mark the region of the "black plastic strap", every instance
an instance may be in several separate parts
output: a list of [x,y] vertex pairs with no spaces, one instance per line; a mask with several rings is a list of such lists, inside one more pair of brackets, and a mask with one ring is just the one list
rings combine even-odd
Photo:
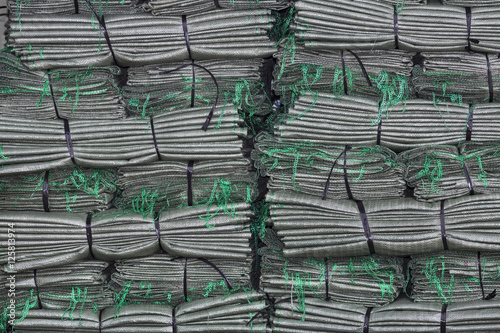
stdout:
[[172,310],[172,333],[176,333],[178,332],[177,327],[177,325],[175,315],[175,307],[173,307]]
[[172,70],[159,72],[159,74],[168,74],[184,68],[190,66],[197,67],[202,69],[208,73],[213,81],[216,87],[216,96],[210,112],[209,113],[202,127],[202,130],[206,131],[207,130],[214,113],[216,107],[218,102],[219,96],[219,88],[218,83],[215,77],[208,69],[203,66],[196,64],[193,62],[189,63],[191,64],[186,64],[179,66],[176,68]]
[[[474,195],[474,190],[470,175],[468,171],[467,167],[464,160],[462,158],[461,160],[462,164],[464,173],[468,186],[470,195]],[[457,148],[458,152],[458,156],[460,157],[462,156],[461,149],[459,148]]]
[[493,80],[491,71],[491,67],[489,57],[487,53],[485,53],[486,60],[487,66],[488,81],[489,93],[489,101],[491,104],[494,100],[494,93]]
[[210,266],[218,272],[221,276],[226,284],[230,291],[231,289],[232,291],[233,287],[227,278],[221,270],[214,264],[208,260],[204,258],[196,258],[199,260],[205,263]]
[[374,308],[371,307],[367,308],[365,315],[363,329],[363,333],[369,333],[369,326],[371,313],[373,309]]
[[445,200],[441,200],[440,207],[440,214],[441,234],[444,251],[449,249],[448,247],[446,234],[445,223],[445,219],[444,208]]
[[348,95],[347,79],[346,75],[346,71],[344,55],[344,51],[342,49],[341,52],[341,61],[342,65],[343,81],[344,91],[345,95]]
[[99,333],[102,333],[102,313],[104,309],[101,309],[99,312]]
[[85,0],[92,11],[95,15],[99,23],[99,24],[104,36],[109,49],[112,55],[115,65],[119,66],[115,56],[114,50],[113,50],[109,35],[106,26],[104,16],[99,16],[95,9],[90,0]]
[[376,145],[380,145],[381,139],[382,122],[382,118],[381,118],[378,124],[377,134]]
[[64,124],[65,136],[69,155],[74,165],[75,164],[76,164],[73,147],[70,130],[69,122],[67,119],[63,119]]
[[157,142],[154,125],[153,116],[150,116],[150,126],[153,138],[155,148],[157,155],[159,161],[161,161],[161,156]]
[[350,50],[346,50],[353,55],[358,62],[362,71],[364,77],[367,82],[368,86],[372,87],[372,83],[368,74],[361,60],[358,56],[357,54]]
[[393,24],[394,30],[395,48],[398,49],[399,49],[399,37],[398,32],[399,30],[398,15],[396,6],[394,6],[394,15]]
[[187,258],[185,258],[184,270],[183,281],[183,289],[184,299],[187,303],[188,299],[187,290]]
[[446,333],[446,320],[447,304],[444,304],[442,307],[441,311],[440,328],[440,333]]
[[471,30],[471,7],[465,7],[466,14],[467,28],[467,44],[468,44],[465,48],[469,53],[473,53],[471,46],[471,42],[478,44],[479,42],[479,40],[470,38]]
[[329,272],[328,259],[326,258],[324,258],[325,268],[325,300],[330,300],[331,298],[329,295]]
[[160,230],[159,219],[159,213],[157,212],[158,213],[154,213],[154,224],[157,237],[160,249],[162,253],[165,253],[167,251],[164,251],[162,247]]
[[50,171],[46,171],[44,177],[44,181],[42,191],[42,199],[45,213],[46,212],[50,212],[49,203],[49,177]]
[[87,240],[89,248],[89,251],[93,259],[96,259],[94,255],[92,247],[93,243],[92,238],[91,223],[92,217],[92,213],[88,213],[87,215],[86,222],[86,232]]
[[347,153],[347,151],[351,149],[351,146],[347,145],[346,145],[345,149],[342,151],[334,161],[330,170],[329,175],[325,184],[324,192],[323,193],[322,200],[326,200],[327,198],[330,182],[331,177],[334,169],[337,163],[339,158],[344,154],[345,156]]
[[37,276],[37,271],[36,269],[32,272],[34,272],[34,278],[35,290],[37,297],[37,301],[39,309],[43,309],[43,308],[40,297],[39,296],[39,292]]
[[187,190],[188,202],[188,206],[193,206],[193,201],[192,182],[192,176],[194,168],[194,163],[196,163],[192,160],[188,162],[187,171]]
[[75,14],[79,14],[79,0],[74,0]]
[[192,61],[192,79],[191,96],[191,107],[194,107],[195,96],[196,84],[195,75],[195,71],[194,60],[190,60]]
[[49,88],[53,103],[56,116],[58,119],[62,119],[59,114],[57,105],[56,100],[54,95],[54,91],[52,81],[51,73],[49,72],[47,72],[48,81],[49,85]]
[[473,113],[475,105],[476,104],[471,104],[469,111],[467,122],[466,133],[466,141],[470,141],[471,140],[473,125]]
[[214,4],[217,9],[222,9],[222,8],[219,3],[219,0],[214,0]]
[[485,300],[489,300],[495,298],[496,296],[496,289],[492,290],[494,291],[487,295],[485,295],[483,281],[482,273],[481,256],[481,252],[478,251],[477,257],[479,276],[479,281],[481,289],[483,299]]
[[189,58],[190,60],[194,59],[192,57],[190,46],[189,35],[188,30],[187,19],[186,15],[182,15],[182,23],[185,40]]

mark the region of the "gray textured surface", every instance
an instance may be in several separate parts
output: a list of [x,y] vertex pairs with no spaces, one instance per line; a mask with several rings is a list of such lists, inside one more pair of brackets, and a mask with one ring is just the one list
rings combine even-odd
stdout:
[[[7,20],[7,17],[5,16],[0,16],[0,49],[3,48],[3,47],[5,43],[5,37],[4,35],[5,31],[5,27],[4,25]],[[7,0],[0,0],[0,7],[2,6],[6,6],[7,2]],[[0,8],[0,14],[5,13],[6,13],[6,9],[2,8]]]

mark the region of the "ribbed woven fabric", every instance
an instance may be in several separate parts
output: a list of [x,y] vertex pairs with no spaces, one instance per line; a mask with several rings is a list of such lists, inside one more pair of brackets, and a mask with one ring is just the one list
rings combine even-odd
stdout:
[[442,208],[440,202],[432,203],[419,202],[412,198],[363,201],[363,209],[366,215],[365,220],[358,204],[352,200],[337,200],[331,199],[323,200],[319,198],[287,192],[270,192],[265,199],[269,202],[269,222],[284,244],[284,256],[289,257],[334,257],[368,255],[372,252],[380,255],[407,256],[411,254],[417,254],[437,252],[447,248],[458,251],[500,251],[500,241],[498,237],[499,223],[500,194],[462,197],[445,201]]
[[411,296],[415,301],[423,302],[427,301],[447,304],[459,302],[468,302],[474,300],[496,301],[495,299],[497,288],[500,293],[500,255],[496,253],[478,252],[461,252],[448,251],[429,255],[414,255],[409,263],[411,274],[412,291]]
[[91,65],[109,65],[114,64],[125,67],[188,60],[260,58],[271,56],[276,49],[267,35],[273,24],[274,18],[268,10],[255,10],[239,11],[213,11],[206,13],[191,15],[185,19],[187,29],[183,29],[183,20],[182,16],[168,17],[157,17],[146,14],[114,15],[107,15],[100,17],[100,22],[93,16],[84,14],[59,16],[47,15],[23,15],[17,20],[11,20],[8,44],[30,69],[47,69],[57,67],[85,67]]
[[152,115],[160,113],[169,112],[169,110],[194,106],[212,106],[216,101],[218,105],[226,105],[231,103],[248,113],[261,115],[269,113],[272,109],[270,100],[265,91],[265,84],[261,78],[262,66],[262,59],[235,59],[231,60],[219,59],[193,62],[189,61],[160,65],[153,65],[138,67],[131,67],[128,71],[127,85],[123,89],[124,96],[128,109],[132,115]]
[[31,310],[26,317],[15,325],[16,332],[23,333],[56,332],[66,332],[70,331],[86,333],[96,333],[100,331],[108,333],[155,333],[172,332],[195,333],[207,331],[236,333],[247,332],[270,332],[266,327],[267,319],[261,316],[255,317],[250,326],[246,325],[254,315],[267,305],[263,294],[251,291],[235,293],[229,296],[198,300],[180,305],[174,308],[168,305],[146,304],[125,306],[120,309],[119,314],[114,307],[105,308],[102,312],[89,310],[82,311],[72,320],[60,320],[63,315],[63,310]]
[[133,5],[138,1],[134,0],[89,0],[88,2],[85,0],[34,0],[26,1],[8,0],[8,5],[12,16],[16,19],[25,15],[42,14],[54,14],[59,15],[64,14],[66,15],[82,13],[92,13],[92,10],[89,5],[90,2],[99,15],[106,14],[116,14],[120,13],[125,14],[130,14],[144,11],[138,7]]
[[124,104],[121,99],[121,93],[116,82],[116,76],[121,73],[119,67],[94,67],[59,70],[36,71],[30,70],[13,55],[3,50],[0,54],[0,115],[9,117],[35,119],[53,119],[57,118],[86,120],[93,119],[109,119],[124,118],[126,114]]
[[[208,213],[214,213],[219,207],[213,207],[210,211],[205,207],[188,207],[161,212],[156,222],[152,217],[145,218],[141,215],[131,213],[123,215],[113,211],[106,211],[89,219],[89,215],[72,213],[55,213],[15,212],[5,211],[0,214],[0,231],[4,231],[0,238],[0,246],[7,249],[8,237],[7,228],[14,223],[16,232],[16,262],[13,268],[8,263],[7,251],[0,254],[0,260],[6,272],[29,270],[72,263],[79,260],[92,258],[107,261],[143,257],[157,253],[162,250],[174,256],[233,259],[234,260],[245,260],[252,255],[249,241],[252,235],[249,229],[250,213],[248,204],[237,204],[234,216],[220,214],[208,220],[201,219]],[[40,233],[43,227],[44,233]]]
[[335,302],[343,302],[363,305],[368,307],[381,306],[389,303],[395,300],[401,292],[404,283],[403,262],[401,258],[391,257],[373,256],[342,258],[287,258],[283,257],[282,245],[273,231],[268,228],[264,240],[267,246],[259,249],[259,253],[262,257],[261,265],[260,288],[265,292],[277,298],[293,295],[303,305],[306,297],[315,297]]
[[365,49],[400,49],[419,52],[428,51],[448,52],[453,51],[465,51],[469,46],[472,51],[498,53],[500,49],[499,26],[500,20],[498,7],[485,7],[471,8],[471,24],[470,35],[468,31],[466,9],[462,7],[444,6],[437,5],[431,6],[405,6],[402,10],[376,0],[365,0],[353,2],[349,0],[328,1],[314,0],[300,0],[295,3],[296,16],[291,28],[299,39],[307,48],[316,49],[348,49],[352,50]]
[[424,57],[421,66],[415,66],[413,73],[413,80],[412,82],[419,97],[424,98],[431,99],[437,102],[443,101],[453,103],[496,102],[500,101],[500,60],[496,54],[490,54],[459,52],[436,53],[432,52],[426,52],[421,54]]
[[267,134],[260,134],[255,141],[255,148],[251,155],[261,176],[269,176],[268,189],[273,190],[281,190],[307,194],[318,197],[324,197],[340,199],[349,199],[349,194],[346,188],[345,176],[354,199],[392,198],[402,197],[406,188],[405,182],[403,181],[400,166],[396,164],[396,154],[389,149],[379,146],[358,146],[346,148],[346,146],[326,146],[305,141],[301,143],[279,141]]
[[499,4],[499,0],[441,0],[442,3],[446,5],[451,5],[467,7],[474,7],[491,6],[495,6]]
[[111,208],[117,190],[116,181],[116,170],[110,169],[91,169],[76,167],[72,169],[61,169],[24,175],[13,175],[0,177],[0,210],[56,211],[63,211],[85,213],[94,211],[100,211]]
[[306,298],[305,312],[297,309],[298,303],[285,298],[276,302],[276,310],[272,320],[272,332],[296,333],[301,332],[341,333],[356,332],[393,333],[416,332],[422,333],[435,332],[458,332],[462,333],[481,332],[498,332],[500,328],[500,302],[493,301],[489,302],[479,301],[463,303],[455,303],[444,309],[440,303],[412,303],[407,299],[403,298],[389,305],[371,310],[361,306],[330,302],[314,298]]
[[187,14],[200,13],[215,9],[247,10],[250,9],[273,9],[277,10],[286,8],[289,4],[290,0],[216,0],[218,1],[210,0],[149,0],[147,3],[147,7],[154,15],[166,15]]
[[140,166],[121,167],[118,171],[118,185],[121,189],[120,194],[114,204],[125,211],[130,210],[146,215],[166,209],[187,206],[207,206],[218,205],[220,213],[233,214],[236,202],[244,202],[251,203],[259,194],[256,182],[255,172],[250,171],[251,166],[249,160],[241,158],[212,161],[188,162],[158,162]]
[[250,289],[250,276],[252,269],[252,259],[239,260],[192,258],[173,257],[165,254],[159,254],[153,256],[136,259],[120,260],[115,263],[117,272],[112,275],[111,286],[117,295],[117,304],[138,303],[152,303],[157,302],[175,305],[180,303],[189,302],[204,298],[228,295],[232,290],[241,288]]
[[[467,125],[469,121],[471,106],[466,104],[458,105],[451,103],[435,103],[429,100],[419,99],[410,99],[392,106],[388,109],[380,108],[376,100],[367,98],[346,96],[336,97],[331,94],[320,93],[318,96],[308,93],[297,100],[294,107],[289,109],[288,115],[276,123],[274,133],[279,140],[298,142],[309,141],[319,144],[328,145],[351,145],[355,146],[379,144],[398,152],[417,147],[439,144],[455,145],[467,139]],[[500,134],[498,130],[500,123],[499,103],[483,103],[474,105],[474,113],[471,131],[472,140],[481,142],[498,140]]]
[[400,164],[405,166],[405,177],[410,187],[414,188],[414,196],[419,200],[430,202],[472,194],[491,193],[500,193],[500,158],[498,153],[500,146],[498,142],[490,144],[483,144],[471,142],[464,142],[460,147],[448,146],[431,146],[413,149],[404,152],[399,155]]
[[22,174],[78,165],[84,167],[110,168],[122,166],[145,164],[160,160],[195,161],[237,158],[241,158],[243,144],[240,136],[246,136],[246,129],[239,126],[242,122],[234,108],[229,106],[216,108],[213,117],[207,131],[203,131],[202,127],[210,112],[210,107],[203,107],[180,109],[151,118],[130,118],[119,120],[69,121],[66,129],[63,120],[21,120],[13,118],[0,118],[4,128],[0,133],[0,175]]

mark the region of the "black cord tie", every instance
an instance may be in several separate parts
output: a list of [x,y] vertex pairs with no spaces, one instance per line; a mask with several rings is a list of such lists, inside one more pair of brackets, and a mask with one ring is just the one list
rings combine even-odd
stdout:
[[79,3],[78,1],[80,0],[74,0],[75,13],[73,14],[79,14]]
[[440,328],[440,333],[446,333],[446,320],[447,304],[444,304],[442,307],[441,311]]
[[473,113],[475,105],[473,104],[471,104],[469,110],[466,129],[466,141],[470,141],[471,140],[473,125]]
[[92,217],[92,213],[88,213],[87,215],[86,222],[86,232],[87,240],[89,248],[90,255],[91,255],[93,259],[96,259],[93,252],[92,247],[93,243],[92,238],[91,223]]
[[188,30],[187,19],[186,15],[182,15],[182,23],[185,40],[188,53],[189,60],[193,60],[192,55],[190,47],[189,35]]
[[192,176],[194,168],[194,163],[196,162],[192,160],[188,162],[187,171],[187,190],[188,202],[188,206],[193,206],[193,200],[192,181]]
[[331,298],[329,295],[329,272],[328,259],[326,258],[324,258],[325,268],[325,300],[329,301]]
[[393,24],[394,30],[395,48],[398,49],[399,49],[399,39],[398,32],[399,28],[398,19],[398,15],[396,6],[394,6],[394,15]]
[[480,286],[481,288],[482,296],[484,300],[488,300],[492,299],[496,297],[496,289],[492,290],[494,291],[487,295],[485,295],[483,281],[482,273],[481,256],[481,252],[478,251],[477,258],[478,263],[479,279]]
[[491,71],[491,67],[489,57],[487,53],[485,53],[487,68],[488,79],[489,95],[489,101],[491,104],[494,100],[494,93],[493,80]]
[[184,270],[183,279],[183,289],[184,299],[187,303],[188,299],[187,290],[187,258],[185,258]]
[[479,40],[470,38],[471,30],[471,7],[465,7],[466,12],[467,30],[467,44],[468,44],[465,48],[469,53],[473,53],[471,46],[471,42],[478,44],[479,42]]
[[[200,68],[209,74],[216,87],[216,96],[210,112],[205,121],[203,127],[202,125],[202,130],[206,131],[207,130],[214,113],[216,107],[218,103],[219,95],[219,86],[217,81],[214,75],[205,67],[201,65],[197,64],[192,61],[191,63],[182,65],[172,70],[159,72],[158,74],[168,74],[190,66],[196,67]],[[193,81],[194,83],[194,78]]]
[[160,227],[159,222],[159,213],[157,212],[155,213],[154,214],[154,224],[157,237],[160,249],[162,253],[167,253],[163,249],[161,241]]
[[351,148],[351,146],[347,145],[346,145],[345,149],[342,151],[334,161],[329,173],[325,186],[322,198],[322,200],[326,200],[327,198],[330,182],[331,177],[334,169],[338,161],[338,160],[343,154],[346,155],[347,153]]
[[34,273],[34,278],[35,290],[37,297],[37,301],[39,309],[43,309],[43,308],[39,294],[39,290],[37,276],[37,271],[35,268]]
[[363,329],[363,333],[369,333],[369,326],[371,313],[373,309],[372,307],[368,307],[366,313],[365,313]]
[[153,116],[150,116],[150,126],[153,138],[155,148],[157,155],[159,161],[161,161],[161,156],[157,142],[154,125]]
[[102,313],[104,309],[101,309],[99,312],[99,333],[102,333]]
[[359,64],[362,71],[364,77],[367,82],[368,86],[372,87],[372,83],[368,74],[360,58],[359,58],[357,54],[350,50],[346,50],[353,55]]
[[97,19],[104,36],[109,49],[112,55],[113,60],[116,66],[119,66],[115,56],[114,50],[113,50],[109,35],[106,27],[105,20],[103,15],[99,16],[94,7],[90,1],[91,0],[85,0]]
[[344,91],[345,95],[348,95],[347,79],[346,75],[346,71],[344,55],[344,51],[342,49],[341,52],[341,61],[342,65],[343,81]]
[[177,325],[175,315],[175,307],[173,307],[172,310],[172,333],[176,333],[178,332],[177,329]]
[[446,232],[445,225],[445,217],[444,208],[445,200],[441,200],[440,207],[440,216],[441,232],[441,236],[444,250],[448,250],[450,248],[448,248]]
[[[461,160],[465,177],[468,185],[470,195],[474,195],[474,190],[472,182],[466,165],[464,160],[461,158]],[[458,156],[461,157],[462,157],[461,149],[459,148],[457,148],[458,152]]]
[[283,303],[292,299],[291,297],[287,298],[281,300],[276,302],[275,298],[271,297],[266,293],[265,292],[266,297],[270,304],[260,310],[254,315],[251,318],[247,323],[246,326],[249,326],[254,320],[260,316],[264,316],[265,313],[269,311],[269,312],[273,313],[276,304]]
[[44,177],[44,179],[42,191],[42,198],[44,210],[46,212],[50,212],[49,203],[49,177],[50,171],[46,171]]
[[218,272],[221,276],[226,284],[230,291],[231,289],[232,291],[233,287],[227,278],[219,268],[214,264],[208,260],[204,258],[197,258],[198,260],[203,262],[210,266]]
[[217,9],[222,9],[222,8],[219,3],[219,0],[214,0],[214,4]]

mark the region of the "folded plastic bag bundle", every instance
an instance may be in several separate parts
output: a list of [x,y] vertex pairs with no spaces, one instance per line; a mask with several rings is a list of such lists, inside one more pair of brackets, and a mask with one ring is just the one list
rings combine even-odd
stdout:
[[496,253],[480,252],[461,252],[447,251],[429,255],[413,255],[409,263],[411,274],[412,291],[411,296],[413,300],[421,302],[439,302],[446,304],[461,302],[468,302],[474,300],[491,300],[495,298],[497,289],[500,291],[500,255]]
[[62,211],[83,213],[101,211],[112,207],[117,189],[116,182],[116,170],[110,169],[92,169],[76,167],[70,169],[60,169],[24,175],[10,175],[0,177],[0,210],[9,210],[51,211],[55,212]]
[[204,220],[205,214],[213,214],[219,207],[186,207],[162,212],[156,219],[132,213],[125,214],[115,211],[105,211],[96,216],[74,213],[19,212],[5,211],[0,214],[0,230],[4,231],[0,239],[0,248],[7,248],[8,240],[7,228],[15,228],[16,242],[16,261],[13,268],[9,265],[7,252],[0,253],[0,260],[6,272],[29,270],[68,264],[80,260],[92,258],[105,261],[143,257],[164,251],[171,255],[194,258],[202,257],[207,259],[218,258],[237,260],[244,260],[253,255],[250,246],[251,233],[249,226],[251,214],[248,204],[236,204],[234,215],[220,214]]
[[4,50],[0,55],[0,115],[10,117],[34,119],[53,119],[57,118],[86,120],[93,119],[111,119],[124,118],[126,114],[125,108],[120,96],[121,92],[116,82],[116,78],[121,72],[118,67],[92,67],[42,71],[28,69],[20,60]]
[[479,142],[492,141],[497,140],[500,135],[500,115],[498,103],[490,103],[474,104],[471,113],[471,106],[444,102],[436,103],[430,100],[418,99],[410,99],[392,106],[387,109],[379,107],[378,101],[369,98],[345,96],[337,97],[331,94],[320,93],[317,95],[309,93],[297,99],[293,108],[289,108],[288,115],[277,121],[274,130],[274,135],[281,140],[297,142],[310,141],[314,143],[326,145],[371,145],[378,144],[399,152],[413,148],[430,145],[455,145],[467,139],[469,129],[472,140]]
[[159,162],[138,166],[123,167],[119,169],[117,183],[120,189],[120,193],[115,202],[118,207],[126,211],[131,210],[146,215],[166,209],[185,206],[206,206],[217,205],[223,213],[232,214],[235,203],[240,202],[250,203],[257,198],[259,191],[257,185],[255,172],[251,171],[251,165],[249,160],[242,158],[238,159],[232,159],[208,161],[173,162]]
[[209,298],[227,295],[233,290],[244,288],[251,288],[250,282],[252,271],[252,258],[248,257],[244,260],[189,258],[174,257],[164,254],[157,255],[136,259],[117,260],[115,264],[117,272],[112,274],[110,286],[118,296],[119,304],[134,303],[165,303],[171,305],[175,305],[185,302],[189,302],[204,298]]
[[498,6],[500,3],[498,0],[441,0],[442,3],[446,5],[450,5],[468,7],[472,7],[491,6]]
[[332,301],[359,304],[369,307],[382,306],[394,301],[399,295],[405,281],[403,271],[403,259],[394,257],[373,256],[340,258],[284,258],[282,249],[283,245],[271,229],[267,229],[263,241],[267,246],[259,249],[259,253],[262,257],[261,265],[260,288],[265,292],[274,297],[279,298],[294,294],[299,302],[303,302],[306,297],[315,297]]
[[197,106],[226,105],[230,102],[247,113],[261,115],[269,113],[272,109],[270,99],[267,95],[265,84],[261,76],[263,62],[262,59],[219,59],[215,60],[203,60],[195,62],[188,61],[128,68],[128,74],[127,85],[122,88],[128,111],[133,115],[153,115],[174,109]]
[[[114,305],[114,296],[111,290],[107,286],[106,277],[106,269],[109,264],[105,262],[94,260],[81,261],[70,264],[42,269],[38,269],[15,273],[15,282],[16,286],[15,299],[17,304],[24,305],[27,300],[32,309],[55,309],[66,310],[70,313],[75,315],[82,309],[98,310]],[[9,290],[9,273],[0,273],[2,280],[5,285],[5,292],[2,297],[8,300],[6,291]]]
[[286,8],[289,4],[291,0],[208,0],[148,0],[146,6],[154,15],[177,15],[199,13],[217,9],[245,10],[254,9],[271,9],[278,10]]
[[271,224],[284,244],[284,257],[329,257],[358,256],[374,254],[397,256],[437,252],[446,249],[457,251],[479,251],[500,252],[500,242],[498,238],[499,224],[500,194],[461,197],[433,203],[419,202],[412,198],[362,201],[328,199],[324,200],[306,195],[275,191],[267,194],[266,201],[270,203],[268,224]]
[[160,17],[146,14],[114,15],[99,16],[86,14],[74,15],[23,15],[17,20],[10,20],[8,44],[30,70],[38,69],[115,65],[124,67],[177,62],[185,60],[232,59],[264,58],[272,55],[276,50],[268,35],[275,19],[268,10],[255,9],[242,11],[218,11],[185,16]]
[[316,144],[309,142],[293,142],[279,141],[272,136],[264,133],[257,136],[252,157],[261,176],[269,176],[268,186],[269,190],[280,190],[339,199],[348,199],[349,195],[345,185],[345,176],[348,180],[353,198],[362,200],[369,199],[395,198],[404,196],[406,185],[403,179],[400,166],[396,164],[397,157],[395,153],[389,149],[379,146],[358,146],[352,147]]
[[331,93],[337,96],[345,95],[356,96],[368,96],[375,97],[385,105],[392,105],[413,95],[409,84],[413,64],[412,59],[413,53],[400,50],[362,50],[358,51],[336,50],[309,50],[304,46],[296,43],[293,36],[282,41],[276,55],[277,63],[273,73],[275,79],[273,87],[276,94],[280,95],[281,102],[288,106],[293,106],[294,101],[301,95],[307,92],[322,92]]
[[404,177],[410,187],[414,188],[414,195],[418,200],[432,202],[471,194],[494,193],[500,193],[500,168],[498,152],[500,147],[500,143],[496,142],[490,144],[468,141],[462,143],[458,148],[454,146],[432,146],[417,148],[403,152],[399,156],[399,164],[404,165]]
[[26,15],[43,14],[71,15],[72,14],[86,13],[88,14],[93,12],[90,6],[94,7],[94,8],[99,15],[106,14],[130,14],[144,11],[140,7],[135,5],[139,1],[135,0],[32,0],[28,1],[8,0],[8,7],[14,20]]
[[464,333],[477,332],[498,332],[500,328],[500,302],[492,300],[491,302],[477,301],[462,303],[454,303],[449,306],[445,307],[438,303],[412,303],[407,298],[402,298],[386,306],[377,308],[366,308],[359,305],[331,302],[314,298],[306,298],[305,306],[300,308],[296,300],[284,299],[276,301],[274,314],[272,318],[272,331],[291,333],[302,332],[341,333],[360,332],[365,331],[381,333],[408,332],[440,332],[440,327],[443,331]]
[[[477,52],[485,52],[496,53],[500,52],[500,19],[498,7],[482,7],[472,8],[469,16],[465,7],[443,6],[438,5],[397,7],[375,0],[365,0],[353,2],[349,0],[330,1],[312,0],[300,0],[295,3],[296,14],[295,21],[290,27],[299,38],[299,42],[311,49],[330,49],[343,50],[399,49],[418,52],[431,51],[438,52],[460,51],[471,50]],[[471,17],[469,26],[467,17]]]
[[[239,126],[243,123],[234,107],[226,106],[223,111],[223,106],[215,108],[211,122],[208,123],[211,107],[201,107],[181,109],[150,118],[110,120],[91,120],[87,121],[75,120],[66,121],[60,120],[21,120],[13,118],[0,118],[4,128],[0,133],[0,175],[22,174],[74,166],[98,168],[112,168],[121,166],[145,164],[160,160],[194,161],[241,158],[243,145],[241,138],[246,135],[246,128]],[[201,128],[208,124],[206,132]]]
[[68,332],[96,333],[100,331],[108,333],[135,333],[139,332],[150,333],[176,332],[195,333],[204,331],[237,333],[246,332],[271,332],[267,327],[267,318],[259,316],[252,321],[251,325],[247,325],[253,315],[257,313],[266,306],[266,298],[262,294],[251,291],[234,293],[228,296],[204,299],[182,304],[174,308],[168,305],[150,304],[129,305],[121,308],[118,312],[113,306],[100,311],[85,310],[73,315],[74,320],[69,320],[62,310],[30,310],[27,316],[14,325],[15,333]]
[[415,90],[419,97],[430,99],[437,101],[443,101],[459,103],[465,102],[466,103],[483,102],[484,103],[500,101],[500,60],[496,54],[479,53],[457,52],[438,53],[436,52],[425,52],[420,55],[423,56],[421,65],[416,65],[413,71],[413,77],[412,82]]

